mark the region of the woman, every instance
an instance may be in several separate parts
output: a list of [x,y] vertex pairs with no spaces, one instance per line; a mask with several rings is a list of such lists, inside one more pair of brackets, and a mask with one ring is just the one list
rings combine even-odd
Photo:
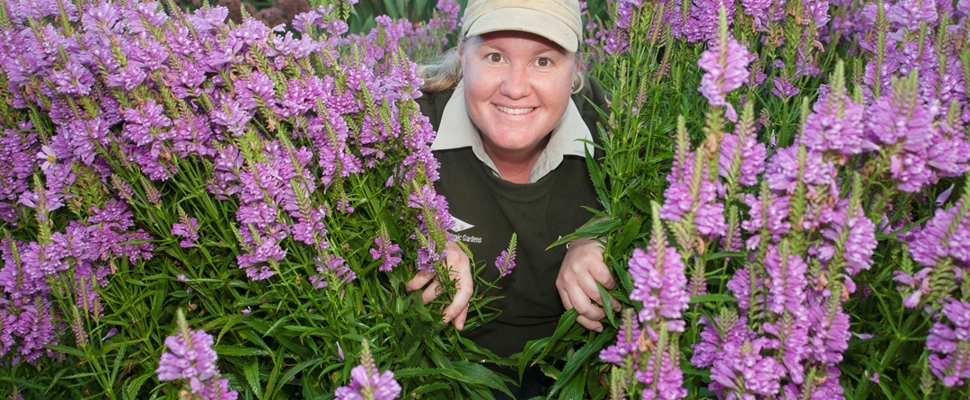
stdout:
[[[504,357],[522,351],[527,341],[552,335],[564,310],[574,308],[581,314],[577,321],[588,329],[603,330],[600,321],[605,315],[596,283],[612,289],[613,279],[604,263],[601,243],[582,239],[546,250],[552,243],[588,222],[592,214],[583,208],[598,206],[586,166],[586,141],[592,142],[599,116],[595,106],[606,110],[606,94],[597,83],[585,84],[579,69],[578,47],[583,34],[578,0],[470,0],[465,11],[460,43],[437,64],[422,69],[426,94],[417,102],[438,133],[431,148],[440,164],[437,191],[446,197],[457,223],[456,234],[477,259],[491,263],[507,247],[513,232],[518,239],[515,271],[498,281],[501,289],[487,294],[503,297],[490,305],[502,310],[496,319],[468,333],[470,339]],[[458,290],[451,305],[445,309],[444,321],[462,330],[472,289],[469,260],[456,244],[448,243],[447,261],[458,281]],[[420,273],[407,285],[413,290],[424,288],[424,301],[435,298],[438,284],[431,273]],[[486,268],[486,280],[497,278],[498,269]]]

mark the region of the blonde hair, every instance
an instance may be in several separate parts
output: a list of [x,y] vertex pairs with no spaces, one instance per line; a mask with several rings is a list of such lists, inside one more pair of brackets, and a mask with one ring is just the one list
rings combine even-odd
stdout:
[[417,75],[425,80],[420,88],[423,92],[432,93],[443,91],[455,87],[462,76],[462,72],[460,56],[460,49],[465,45],[463,40],[459,45],[446,51],[442,56],[430,64],[422,65],[417,68]]
[[[448,50],[436,60],[430,64],[422,65],[417,68],[417,75],[425,80],[419,90],[428,93],[434,93],[450,89],[455,87],[462,77],[462,71],[460,53],[463,49],[466,42],[462,39],[457,46]],[[573,79],[572,90],[573,93],[579,93],[585,85],[586,80],[584,74],[578,72]],[[581,64],[583,56],[580,52],[574,53],[576,57],[577,68]]]

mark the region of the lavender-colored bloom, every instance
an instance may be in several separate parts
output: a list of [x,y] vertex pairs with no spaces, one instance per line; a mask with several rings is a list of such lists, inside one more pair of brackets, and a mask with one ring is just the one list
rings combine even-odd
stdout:
[[826,26],[830,20],[829,13],[829,1],[825,0],[805,0],[802,2],[803,6],[803,12],[805,15],[805,20],[814,22],[814,25],[818,28]]
[[768,163],[765,174],[765,178],[768,182],[769,188],[780,191],[790,195],[794,192],[796,186],[799,181],[811,186],[820,186],[827,190],[834,198],[839,192],[835,181],[836,169],[832,162],[825,159],[821,153],[808,151],[806,155],[803,174],[799,172],[799,150],[797,145],[785,148],[779,149]]
[[[13,305],[20,307],[19,314],[9,323],[7,328],[11,330],[11,336],[19,339],[19,347],[17,351],[17,355],[13,357],[14,364],[19,363],[20,359],[34,365],[41,356],[53,357],[54,353],[47,347],[58,343],[59,330],[55,328],[52,303],[40,297],[36,297],[27,302]],[[13,308],[7,308],[9,313]]]
[[[791,224],[788,220],[788,211],[790,203],[790,198],[786,196],[782,196],[775,193],[768,193],[769,198],[765,199],[749,194],[744,195],[744,203],[749,206],[749,213],[750,217],[741,222],[741,227],[748,232],[757,232],[765,227],[774,242],[780,241],[782,235],[786,234],[791,228]],[[747,249],[756,249],[760,241],[760,235],[752,235],[746,243]]]
[[210,348],[214,342],[213,337],[201,329],[167,337],[164,343],[169,350],[162,354],[156,373],[160,381],[177,380],[189,380],[193,393],[201,392],[202,382],[210,379],[218,374],[218,369],[216,365],[217,353]]
[[[849,275],[854,275],[863,270],[868,270],[872,265],[872,256],[877,244],[875,236],[875,224],[865,216],[861,206],[852,212],[853,216],[848,218],[848,206],[842,202],[834,213],[829,214],[831,220],[827,227],[823,228],[821,232],[826,241],[818,247],[818,259],[825,261],[831,260],[837,248],[843,248],[844,268]],[[843,232],[847,237],[844,243],[838,243]]]
[[[682,311],[688,308],[689,295],[686,290],[687,280],[684,271],[685,267],[676,249],[665,245],[661,238],[654,238],[646,251],[635,249],[628,262],[629,270],[634,282],[634,288],[631,292],[630,299],[642,302],[643,307],[639,314],[639,320],[645,323],[661,318],[672,320],[680,320]],[[676,324],[672,324],[667,328],[675,332],[681,327]]]
[[230,389],[227,379],[210,379],[202,388],[200,394],[201,398],[205,400],[236,400],[239,394],[235,391]]
[[[739,0],[743,7],[743,12],[753,18],[755,27],[758,31],[762,32],[767,31],[767,27],[772,18],[769,14],[770,9],[773,4],[772,0]],[[775,7],[783,8],[782,4],[779,4]]]
[[826,95],[821,97],[813,106],[813,112],[809,114],[800,137],[801,143],[810,149],[819,152],[831,151],[845,155],[852,155],[867,151],[875,150],[874,146],[864,140],[863,126],[864,106],[855,104],[847,95],[830,92]]
[[764,262],[764,266],[767,276],[768,294],[766,308],[777,315],[789,313],[798,324],[805,324],[808,320],[808,311],[805,304],[807,299],[806,293],[809,283],[806,274],[809,265],[803,261],[801,257],[795,254],[788,254],[786,260],[776,247],[770,245]]
[[502,277],[509,275],[515,267],[515,262],[516,254],[515,250],[510,251],[506,249],[501,251],[501,254],[495,259],[495,267],[499,270],[501,278]]
[[805,362],[811,354],[809,346],[808,328],[802,323],[780,318],[773,323],[766,323],[762,326],[767,338],[771,338],[765,347],[775,350],[780,356],[781,361],[793,383],[798,384],[804,383],[805,377]]
[[[702,316],[698,324],[703,325],[700,335],[700,341],[692,345],[694,352],[690,363],[696,368],[710,368],[717,361],[724,357],[723,347],[726,342],[741,342],[750,340],[754,334],[747,326],[747,321],[745,317],[727,320],[716,318],[714,322],[710,321],[706,316]],[[712,385],[717,383],[712,381]]]
[[773,78],[773,85],[771,92],[777,96],[783,99],[788,99],[796,95],[800,92],[800,89],[795,86],[791,83],[791,79],[783,76],[784,77],[777,77]]
[[722,342],[721,357],[714,361],[711,370],[712,388],[716,388],[719,392],[730,398],[745,398],[759,395],[768,396],[777,394],[780,389],[780,381],[786,374],[786,370],[775,358],[761,355],[762,350],[765,346],[766,340],[762,338],[751,340],[739,340],[735,339]]
[[752,128],[744,129],[745,122],[737,124],[738,135],[725,133],[720,145],[720,155],[718,161],[719,176],[727,177],[735,158],[738,157],[740,161],[739,175],[737,179],[741,185],[750,186],[758,183],[758,175],[765,170],[766,146],[762,143],[757,142]]
[[610,55],[616,57],[624,53],[629,48],[629,35],[628,31],[618,28],[613,28],[607,32],[603,47],[605,52]]
[[[443,196],[437,194],[431,186],[425,185],[420,187],[418,191],[410,193],[408,197],[408,208],[420,210],[418,231],[413,235],[415,239],[419,234],[427,238],[433,231],[446,235],[446,240],[453,240],[452,235],[446,233],[455,226],[454,219],[448,211],[447,202]],[[444,259],[445,249],[438,249],[438,245],[433,240],[426,240],[425,245],[418,249],[417,262],[418,269],[432,271],[434,263]]]
[[956,7],[956,11],[957,11],[959,16],[964,17],[970,14],[970,0],[958,0]]
[[171,235],[179,236],[185,239],[179,243],[181,247],[192,247],[199,238],[198,231],[198,224],[196,218],[187,218],[178,223],[173,224],[171,231]]
[[247,125],[254,115],[254,111],[248,110],[237,101],[227,98],[224,102],[209,114],[210,121],[218,125],[223,126],[234,135],[239,136],[245,132]]
[[936,109],[920,101],[914,93],[902,93],[898,85],[895,90],[889,91],[877,99],[867,108],[865,126],[868,140],[886,147],[892,146],[893,152],[889,153],[891,175],[897,182],[897,188],[902,191],[915,192],[933,180],[933,175],[927,163],[928,159],[927,146],[938,140],[939,134],[934,128],[932,123],[936,115]]
[[[937,210],[935,214],[919,232],[915,234],[909,244],[909,255],[918,263],[927,267],[935,267],[947,257],[954,257],[966,265],[970,265],[970,247],[959,239],[970,237],[970,220],[965,216],[958,214],[962,204],[962,200],[949,208]],[[951,233],[951,226],[957,228]]]
[[639,321],[637,315],[631,313],[631,318],[629,324],[625,323],[620,326],[618,330],[616,344],[610,346],[600,351],[599,358],[604,361],[619,366],[623,366],[625,360],[628,356],[632,357],[635,365],[640,354],[638,341],[641,336],[641,331],[639,328]]
[[351,376],[352,380],[348,386],[342,386],[336,389],[335,393],[336,399],[343,400],[362,400],[366,399],[381,400],[393,400],[399,397],[402,389],[395,379],[392,371],[379,372],[374,364],[374,360],[371,357],[369,351],[365,351],[361,357],[362,364],[355,367],[351,370]]
[[217,399],[232,400],[237,399],[237,393],[228,389],[228,380],[221,379],[216,363],[218,357],[212,346],[214,342],[213,337],[202,330],[191,331],[188,326],[180,309],[178,316],[179,332],[166,338],[164,342],[168,350],[162,354],[156,373],[159,381],[184,380],[188,384],[188,388],[191,393],[198,395],[204,400],[213,400]]
[[88,95],[94,82],[93,76],[89,70],[79,63],[73,60],[68,60],[62,69],[55,69],[51,74],[51,80],[59,93],[69,95]]
[[698,90],[707,98],[711,106],[722,106],[729,105],[724,98],[728,93],[740,87],[747,81],[749,74],[747,66],[753,58],[746,46],[742,46],[732,37],[721,37],[707,50],[702,53],[698,64],[705,72],[701,79],[701,84]]
[[693,220],[684,222],[691,222],[699,233],[707,238],[711,238],[724,235],[727,229],[727,225],[724,219],[724,204],[717,202],[717,184],[706,179],[707,169],[704,165],[699,172],[705,175],[695,193],[690,186],[692,174],[696,173],[693,169],[693,162],[689,165],[683,166],[682,177],[677,177],[678,171],[672,171],[668,177],[668,181],[673,181],[664,194],[666,200],[660,209],[660,218],[669,221],[682,221],[685,216],[693,213]]
[[721,7],[724,6],[726,13],[726,20],[729,24],[734,20],[735,6],[735,1],[717,0],[693,0],[690,4],[690,9],[688,18],[679,28],[679,34],[686,38],[689,43],[714,40],[718,35],[718,14]]
[[921,23],[926,23],[931,27],[936,26],[938,22],[937,5],[935,1],[904,0],[900,0],[893,4],[889,5],[886,10],[886,16],[893,25],[907,29],[910,33],[919,31]]
[[671,357],[671,352],[659,348],[655,354],[647,360],[645,370],[636,372],[637,379],[646,386],[641,393],[641,398],[647,400],[657,399],[672,400],[682,399],[686,397],[688,393],[683,386],[683,373],[680,367],[679,359]]
[[[811,304],[808,311],[809,319],[809,346],[813,359],[829,365],[835,365],[841,362],[843,358],[843,353],[848,347],[848,342],[851,336],[849,329],[849,315],[843,311],[841,305],[838,305],[834,313],[830,312],[825,304]],[[830,320],[830,314],[834,315]]]
[[12,223],[17,220],[17,213],[19,198],[29,189],[29,179],[33,175],[35,162],[31,154],[36,154],[37,149],[30,144],[38,142],[31,123],[21,123],[19,126],[21,133],[14,129],[4,129],[0,135],[0,220]]
[[375,242],[376,248],[370,249],[370,254],[374,260],[382,259],[384,260],[382,264],[378,269],[382,271],[390,271],[403,260],[401,256],[400,257],[401,250],[398,245],[390,241],[390,238],[384,235],[382,235],[375,238]]
[[929,357],[929,365],[931,370],[942,382],[946,387],[963,386],[964,380],[970,378],[970,336],[970,304],[956,299],[952,299],[943,306],[942,315],[951,323],[952,327],[940,321],[936,322],[930,330],[926,343],[927,349],[933,352]]

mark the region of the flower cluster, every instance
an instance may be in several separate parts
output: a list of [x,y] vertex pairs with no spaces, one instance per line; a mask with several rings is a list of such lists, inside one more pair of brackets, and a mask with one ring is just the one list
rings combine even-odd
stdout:
[[[672,35],[709,46],[700,56],[700,91],[710,107],[703,125],[704,141],[693,150],[685,118],[678,119],[671,170],[658,214],[672,238],[670,248],[664,235],[653,235],[651,245],[681,263],[679,281],[664,284],[666,290],[685,288],[693,296],[705,294],[717,281],[736,298],[736,306],[725,308],[719,318],[700,317],[700,341],[693,344],[692,366],[711,369],[709,387],[721,398],[772,397],[805,398],[842,398],[840,365],[849,346],[850,320],[845,304],[857,291],[855,277],[873,268],[879,230],[891,232],[901,225],[875,224],[871,218],[893,212],[905,219],[906,207],[892,203],[895,195],[922,191],[943,179],[961,176],[970,169],[965,126],[970,117],[961,75],[952,65],[964,66],[934,6],[921,7],[903,1],[886,5],[889,11],[867,7],[872,29],[884,29],[879,41],[838,24],[863,45],[863,52],[878,53],[881,67],[870,61],[851,82],[840,60],[815,99],[803,99],[798,133],[782,140],[761,130],[771,124],[768,106],[753,97],[762,94],[766,66],[747,50],[754,42],[740,43],[732,38],[729,29],[762,32],[762,44],[781,46],[770,63],[777,100],[786,102],[798,94],[795,79],[820,73],[812,44],[832,37],[833,8],[826,2],[779,3],[748,1],[723,3],[692,1],[666,19]],[[908,291],[906,305],[928,304],[945,309],[932,332],[931,369],[948,387],[956,383],[966,356],[954,336],[963,327],[957,298],[938,295],[940,286],[955,290],[962,281],[970,252],[965,249],[969,199],[939,213],[925,225],[899,237],[907,239],[913,259],[924,268],[913,274],[897,270],[896,279]],[[622,327],[616,344],[603,352],[600,358],[624,368],[639,368],[646,364],[635,334],[651,343],[649,320],[656,318],[666,301],[642,285],[645,269],[641,260],[653,261],[660,253],[635,249],[627,271],[633,283],[629,298],[643,305],[633,324]],[[725,264],[727,279],[712,279],[703,269],[714,252],[741,252]],[[744,109],[739,118],[727,94],[746,85],[752,90],[737,96]],[[940,39],[925,39],[925,24],[940,25]],[[721,9],[719,24],[711,10]]]
[[517,235],[513,232],[508,248],[502,251],[495,261],[495,265],[499,272],[501,278],[511,273],[515,266],[517,239]]
[[399,398],[401,394],[401,387],[395,379],[392,371],[379,372],[374,362],[368,343],[364,339],[360,359],[361,364],[353,368],[351,372],[352,380],[348,386],[340,386],[335,392],[336,399],[345,400],[393,400]]
[[[686,396],[676,340],[670,340],[670,334],[685,331],[685,324],[681,314],[688,308],[687,280],[684,263],[676,249],[667,245],[668,241],[655,203],[653,223],[654,229],[650,244],[646,250],[636,249],[628,261],[629,272],[633,279],[633,289],[630,294],[630,299],[640,302],[643,306],[639,313],[626,315],[624,326],[617,335],[617,344],[600,351],[601,359],[627,369],[643,387],[642,398],[680,399]],[[631,379],[620,379],[628,385]]]
[[[433,191],[438,165],[429,148],[435,131],[414,102],[422,79],[398,45],[417,35],[403,22],[380,16],[370,34],[350,35],[339,4],[311,9],[293,18],[294,32],[271,28],[252,17],[229,23],[229,8],[205,6],[191,13],[165,9],[159,2],[55,1],[30,2],[10,0],[0,16],[0,220],[5,234],[0,251],[0,357],[15,363],[58,355],[49,345],[88,345],[88,332],[107,311],[102,295],[112,273],[123,269],[127,279],[146,271],[172,273],[172,282],[188,284],[193,306],[217,301],[191,287],[207,279],[281,282],[302,287],[288,294],[295,296],[330,287],[336,297],[363,272],[418,268],[432,271],[440,265],[451,222],[444,199]],[[227,394],[226,380],[210,379],[215,355],[198,351],[212,344],[207,334],[187,331],[168,339],[159,379],[187,379],[193,394],[208,398]],[[442,37],[455,28],[458,11],[455,1],[440,1],[439,15],[427,29]],[[150,260],[157,250],[165,255],[162,260]],[[344,302],[320,303],[339,308]],[[234,268],[215,271],[215,264]],[[69,327],[74,339],[65,341]]]
[[156,372],[159,381],[167,381],[178,380],[185,381],[188,391],[201,400],[236,400],[238,393],[228,388],[228,380],[221,378],[216,362],[218,357],[216,353],[212,348],[213,343],[213,337],[202,330],[191,331],[188,326],[183,313],[179,310],[177,319],[179,327],[179,332],[166,338],[164,343],[168,350],[162,354]]

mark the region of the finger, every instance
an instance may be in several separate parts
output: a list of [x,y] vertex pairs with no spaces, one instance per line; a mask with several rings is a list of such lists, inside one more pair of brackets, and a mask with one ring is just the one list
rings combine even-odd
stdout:
[[581,325],[586,328],[598,332],[603,332],[603,325],[597,320],[592,320],[587,318],[583,316],[579,316],[576,321]]
[[440,287],[437,281],[432,281],[424,290],[422,293],[422,300],[424,304],[426,304],[435,299],[438,295],[440,291]]
[[574,309],[573,308],[572,304],[569,298],[568,292],[566,291],[564,287],[559,287],[558,290],[560,295],[561,301],[565,309],[566,310]]
[[444,311],[443,323],[448,323],[453,320],[457,321],[457,319],[462,313],[466,313],[469,303],[471,295],[465,295],[462,291],[458,291],[455,296],[453,301]]
[[463,330],[464,325],[467,319],[468,310],[467,306],[459,315],[459,316],[456,320],[456,328],[459,330]]
[[467,306],[460,311],[454,320],[454,325],[458,331],[463,330],[467,317],[468,308]]
[[[458,328],[458,317],[467,313],[467,309],[471,298],[473,294],[473,283],[470,271],[470,268],[460,268],[457,272],[453,273],[453,277],[457,279],[455,284],[457,289],[452,302],[444,311],[444,322],[447,323],[454,320]],[[464,319],[461,320],[463,325]]]
[[599,287],[596,280],[590,275],[585,275],[577,279],[577,285],[585,297],[595,304],[603,304],[602,301]]
[[407,291],[412,291],[420,289],[424,287],[434,278],[435,274],[433,271],[423,270],[417,273],[411,280],[409,280],[406,287]]
[[594,304],[589,297],[580,287],[576,286],[571,289],[568,289],[569,301],[579,314],[593,320],[597,320],[605,316],[605,312],[601,308]]

